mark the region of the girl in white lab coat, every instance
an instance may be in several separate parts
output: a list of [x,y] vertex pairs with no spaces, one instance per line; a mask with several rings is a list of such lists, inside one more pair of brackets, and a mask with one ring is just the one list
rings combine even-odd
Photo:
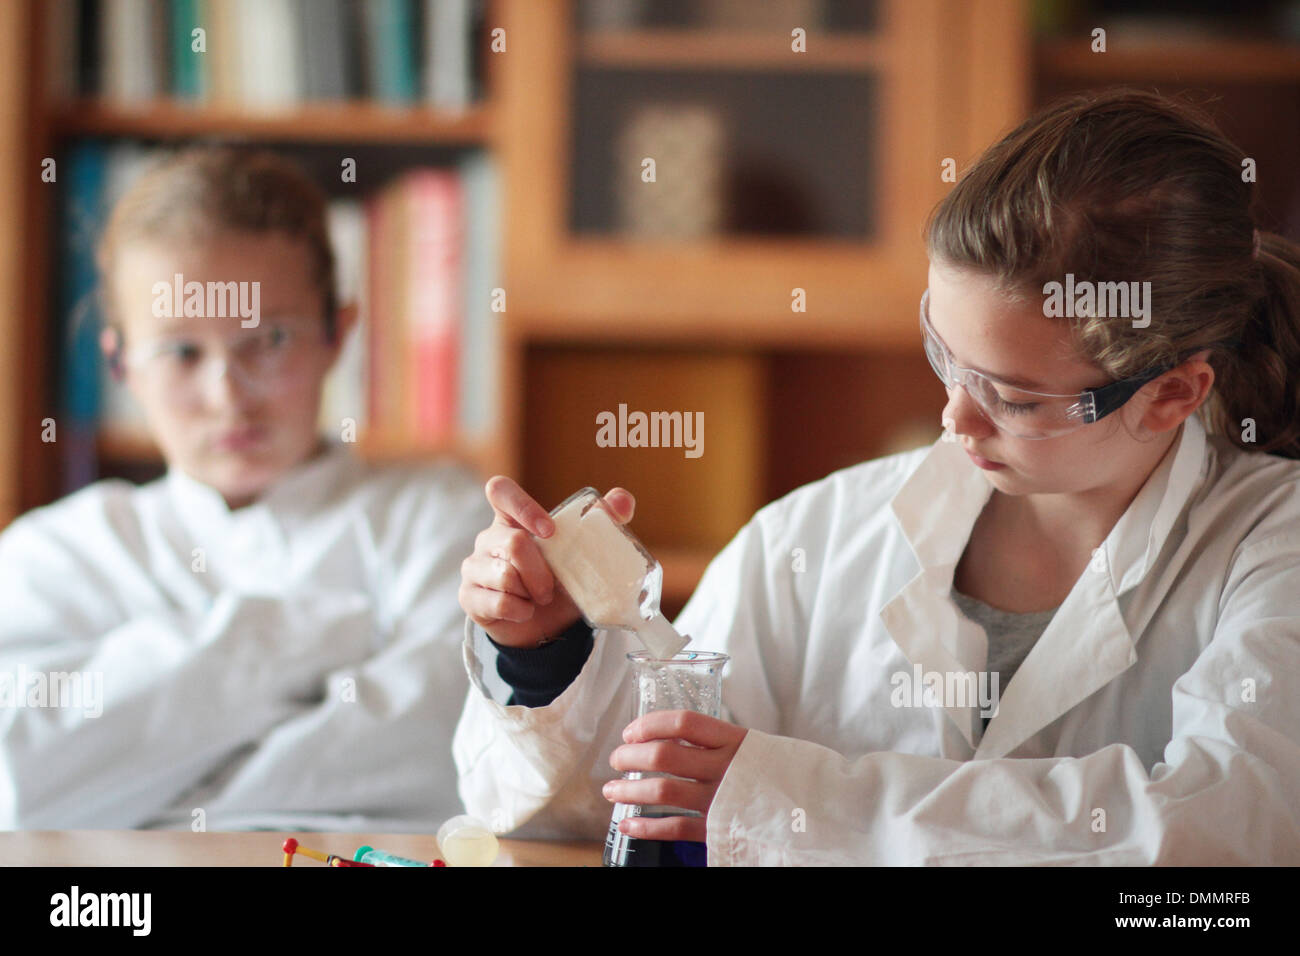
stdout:
[[167,477],[141,487],[105,480],[18,519],[0,537],[0,829],[91,829],[155,826],[225,829],[249,826],[429,830],[460,811],[449,743],[467,686],[460,662],[456,569],[489,513],[476,476],[459,466],[371,470],[317,429],[322,384],[351,322],[352,307],[335,301],[335,269],[322,195],[300,171],[274,154],[200,148],[180,153],[142,175],[117,203],[98,249],[108,318],[101,342],[112,371],[133,394],[169,467]]
[[[730,653],[721,721],[681,711],[652,713],[627,725],[631,705],[624,654],[635,646],[624,632],[586,633],[528,533],[550,534],[546,511],[506,477],[487,487],[497,516],[461,572],[471,690],[454,745],[468,809],[520,834],[603,836],[614,803],[686,807],[701,816],[622,819],[621,832],[646,839],[706,841],[709,863],[1300,863],[1300,284],[1300,247],[1256,226],[1241,153],[1194,110],[1153,94],[1119,91],[1069,99],[1028,120],[985,153],[933,213],[927,234],[931,269],[917,330],[948,395],[943,442],[839,471],[763,508],[711,564],[676,625],[702,648]],[[482,677],[493,661],[516,692],[504,703],[489,695]],[[632,515],[632,496],[616,488],[606,502],[623,520]],[[623,771],[662,771],[674,776],[609,780]]]

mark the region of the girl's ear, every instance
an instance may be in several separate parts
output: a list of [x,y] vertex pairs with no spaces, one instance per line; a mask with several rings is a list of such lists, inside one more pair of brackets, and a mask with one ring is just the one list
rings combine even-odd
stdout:
[[1208,397],[1215,378],[1214,370],[1208,362],[1209,350],[1203,350],[1189,358],[1156,381],[1157,390],[1144,415],[1144,424],[1154,432],[1160,433],[1176,427],[1197,410]]
[[122,355],[123,341],[121,331],[115,327],[109,326],[101,329],[99,337],[99,345],[107,363],[110,374],[115,382],[122,382],[125,376],[124,360]]

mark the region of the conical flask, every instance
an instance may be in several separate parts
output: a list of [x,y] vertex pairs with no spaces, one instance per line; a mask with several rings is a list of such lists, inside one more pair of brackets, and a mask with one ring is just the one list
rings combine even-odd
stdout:
[[[681,651],[670,659],[658,659],[643,651],[627,654],[634,690],[634,719],[650,712],[662,710],[689,710],[717,718],[721,715],[721,687],[724,666],[729,659],[728,655],[714,652]],[[701,816],[699,812],[669,806],[620,804],[615,805],[604,851],[603,865],[620,867],[707,866],[705,843],[689,841],[662,841],[633,838],[619,832],[619,822],[627,817]],[[626,779],[671,775],[656,773],[627,772],[622,776]]]

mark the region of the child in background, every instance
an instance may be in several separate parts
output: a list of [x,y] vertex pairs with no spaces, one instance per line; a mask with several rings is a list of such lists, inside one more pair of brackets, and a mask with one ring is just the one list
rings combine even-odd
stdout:
[[[459,641],[458,566],[491,513],[482,502],[480,479],[458,464],[373,470],[324,438],[317,427],[322,386],[353,320],[354,307],[335,302],[335,270],[322,195],[295,167],[272,154],[196,148],[177,154],[141,177],[114,208],[98,251],[108,321],[100,339],[112,373],[130,389],[169,468],[165,477],[142,487],[104,480],[16,520],[0,537],[0,673],[81,674],[83,699],[102,681],[102,699],[83,706],[0,708],[0,829],[307,827],[429,832],[460,811],[449,744],[466,688]],[[158,295],[177,276],[234,298],[203,296],[203,316]],[[231,303],[258,306],[251,318]]]
[[[1030,119],[985,153],[939,206],[928,230],[929,281],[917,329],[947,394],[946,442],[843,469],[762,508],[710,565],[675,626],[699,648],[731,655],[722,690],[725,721],[679,711],[653,712],[629,724],[628,634],[586,629],[530,537],[554,531],[544,509],[509,478],[493,478],[486,491],[498,515],[462,571],[471,688],[454,744],[467,808],[525,836],[603,837],[615,803],[683,807],[701,815],[621,819],[627,837],[707,842],[708,864],[1300,864],[1300,461],[1300,246],[1256,227],[1240,152],[1197,112],[1156,95],[1122,90],[1067,100]],[[1145,307],[1053,310],[1051,285],[1150,282]],[[482,679],[493,659],[514,699],[494,699]],[[617,488],[606,499],[621,521],[632,516],[631,496]],[[673,775],[617,780],[624,771]]]

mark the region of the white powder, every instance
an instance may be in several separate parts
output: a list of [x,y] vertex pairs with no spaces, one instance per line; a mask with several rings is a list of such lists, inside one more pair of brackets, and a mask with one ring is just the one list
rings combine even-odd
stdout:
[[550,568],[589,623],[597,627],[632,630],[652,654],[659,659],[669,659],[687,643],[659,612],[649,622],[641,617],[641,596],[650,574],[656,567],[609,515],[590,495],[577,496],[552,516],[556,529],[550,537],[535,539]]

